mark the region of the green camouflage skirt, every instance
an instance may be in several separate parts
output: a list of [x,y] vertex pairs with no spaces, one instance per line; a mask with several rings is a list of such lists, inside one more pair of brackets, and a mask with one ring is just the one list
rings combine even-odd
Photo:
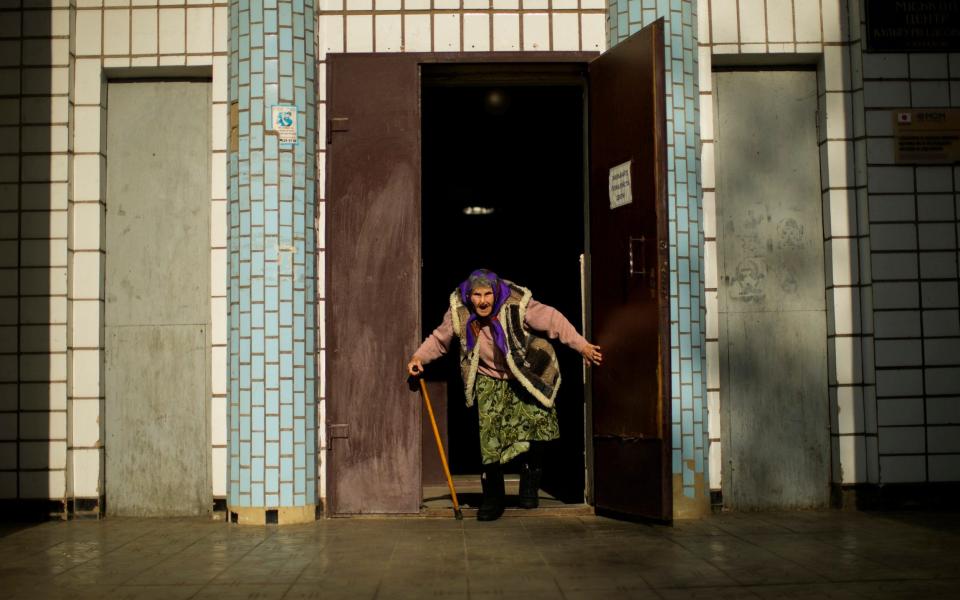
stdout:
[[524,390],[516,380],[501,380],[478,374],[475,385],[475,396],[478,400],[479,424],[482,464],[504,463],[529,450],[529,441],[547,441],[559,438],[559,426],[555,408],[546,408]]

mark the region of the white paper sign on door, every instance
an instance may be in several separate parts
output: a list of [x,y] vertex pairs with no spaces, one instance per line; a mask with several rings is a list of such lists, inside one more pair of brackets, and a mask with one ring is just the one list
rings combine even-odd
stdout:
[[609,194],[610,208],[612,209],[632,203],[631,168],[632,161],[628,161],[609,169]]

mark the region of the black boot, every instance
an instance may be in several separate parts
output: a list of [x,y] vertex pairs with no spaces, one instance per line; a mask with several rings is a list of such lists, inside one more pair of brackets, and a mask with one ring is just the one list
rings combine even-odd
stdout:
[[493,521],[498,519],[502,516],[505,506],[505,497],[503,472],[500,463],[495,463],[483,466],[482,484],[483,494],[482,503],[477,513],[477,521]]
[[542,475],[542,456],[543,448],[542,443],[536,442],[531,442],[529,451],[525,454],[523,462],[521,466],[521,472],[519,488],[519,504],[522,508],[527,509],[537,508],[539,504],[538,495],[540,483]]

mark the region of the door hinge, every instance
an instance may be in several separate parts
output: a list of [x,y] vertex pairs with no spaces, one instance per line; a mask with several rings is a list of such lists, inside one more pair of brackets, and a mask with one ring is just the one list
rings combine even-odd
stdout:
[[344,117],[339,118],[336,117],[328,119],[327,130],[326,143],[331,144],[333,140],[333,132],[344,132],[349,131],[349,119]]
[[337,439],[337,438],[344,439],[349,438],[348,424],[328,424],[327,427],[328,440]]

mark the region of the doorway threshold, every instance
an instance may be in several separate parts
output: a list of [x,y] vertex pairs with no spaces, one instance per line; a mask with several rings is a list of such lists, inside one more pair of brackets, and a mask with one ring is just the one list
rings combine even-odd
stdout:
[[[594,515],[594,508],[586,503],[564,503],[541,489],[539,493],[539,507],[534,509],[525,509],[518,506],[519,474],[505,474],[506,507],[503,517],[545,517]],[[448,487],[445,483],[424,485],[420,514],[424,517],[449,517],[452,513],[453,506]],[[475,518],[477,510],[482,499],[482,491],[480,475],[458,475],[453,477],[459,503],[465,518]]]

